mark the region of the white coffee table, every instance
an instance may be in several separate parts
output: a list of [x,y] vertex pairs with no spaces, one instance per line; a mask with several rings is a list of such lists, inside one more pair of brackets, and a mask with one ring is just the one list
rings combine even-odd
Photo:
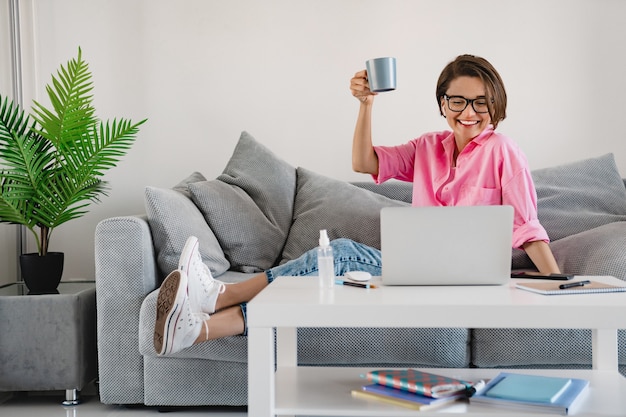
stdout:
[[[592,329],[593,370],[526,370],[522,372],[590,379],[591,383],[586,397],[575,415],[588,416],[626,416],[626,379],[618,373],[617,329],[626,329],[626,293],[547,296],[516,289],[513,284],[522,280],[512,280],[510,285],[497,286],[429,287],[383,287],[367,290],[359,288],[338,286],[332,290],[319,290],[316,279],[301,277],[279,277],[248,304],[249,416],[300,415],[325,416],[375,416],[444,415],[501,416],[535,415],[493,407],[471,405],[461,402],[436,410],[420,412],[350,397],[350,390],[359,388],[364,382],[358,375],[372,368],[312,367],[297,367],[297,327],[440,327],[463,328],[565,328]],[[430,372],[472,380],[490,378],[503,370],[483,369],[430,369]],[[609,283],[617,279],[610,277],[591,277]],[[274,327],[276,331],[276,364],[274,348]]]

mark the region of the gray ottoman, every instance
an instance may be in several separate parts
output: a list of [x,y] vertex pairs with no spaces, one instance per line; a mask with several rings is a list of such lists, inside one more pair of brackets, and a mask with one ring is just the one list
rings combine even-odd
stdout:
[[59,294],[31,295],[21,282],[0,287],[0,369],[0,391],[29,391],[66,390],[66,405],[76,404],[78,400],[78,391],[97,377],[95,282],[62,282],[59,287]]

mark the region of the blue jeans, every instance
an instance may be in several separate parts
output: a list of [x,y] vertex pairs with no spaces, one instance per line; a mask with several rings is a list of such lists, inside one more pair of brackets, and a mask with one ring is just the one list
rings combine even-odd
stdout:
[[[331,241],[330,245],[333,248],[335,276],[341,276],[350,271],[365,271],[374,276],[381,276],[381,254],[379,250],[349,239],[341,238]],[[270,269],[265,272],[270,284],[278,276],[318,276],[317,253],[317,247],[305,253],[298,258],[285,263]],[[244,335],[247,335],[247,303],[241,303],[241,307],[244,319]]]

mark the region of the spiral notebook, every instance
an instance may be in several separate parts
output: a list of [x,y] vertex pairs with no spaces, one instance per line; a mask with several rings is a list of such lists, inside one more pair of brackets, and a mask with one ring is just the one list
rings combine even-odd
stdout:
[[[559,286],[563,284],[563,281],[539,282],[531,282],[517,283],[515,286],[520,289],[546,295],[586,294],[595,293],[626,292],[626,282],[615,284],[608,284],[590,279],[591,282],[582,286],[573,287],[564,289],[560,289]],[[576,283],[576,279],[572,281],[567,281],[568,284],[572,283]]]

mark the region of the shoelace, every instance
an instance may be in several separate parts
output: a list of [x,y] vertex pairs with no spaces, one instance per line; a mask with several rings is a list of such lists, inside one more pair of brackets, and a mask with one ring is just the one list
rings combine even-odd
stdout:
[[205,313],[193,312],[187,309],[186,318],[181,318],[178,323],[178,329],[182,329],[183,324],[189,326],[187,327],[192,327],[200,322],[203,323],[208,334],[208,327],[206,321],[210,319],[210,315]]
[[209,339],[209,330],[207,322],[210,318],[209,314],[203,313],[190,313],[195,317],[194,321],[197,325],[198,321],[201,321],[205,331],[205,337],[204,341],[208,341]]
[[208,315],[205,316],[207,317],[204,321],[203,319],[203,324],[205,331],[205,336],[206,334],[205,341],[207,341],[209,340],[209,329],[208,327],[207,320],[211,317]]
[[218,283],[212,276],[210,270],[207,265],[203,263],[201,258],[199,254],[197,254],[196,261],[193,263],[198,272],[208,278],[206,279],[202,279],[201,282],[203,289],[206,293],[209,293],[211,288],[215,285],[220,285],[220,288],[218,292],[220,294],[224,293],[225,287],[222,283]]

